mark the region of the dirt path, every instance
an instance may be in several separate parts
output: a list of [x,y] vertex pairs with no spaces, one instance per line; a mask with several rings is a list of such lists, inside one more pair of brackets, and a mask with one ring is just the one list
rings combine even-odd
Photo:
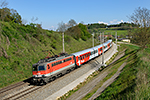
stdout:
[[[111,67],[108,67],[104,70],[98,75],[97,74],[96,78],[91,81],[87,84],[85,85],[73,94],[68,98],[66,99],[69,100],[79,100],[86,96],[95,86],[109,74],[109,70],[112,66],[110,66],[112,64],[116,62],[118,60],[125,55],[125,49],[117,55],[110,65],[107,65],[109,66]],[[102,88],[99,88],[95,94],[92,94],[94,95],[90,98],[89,99],[89,100],[93,100],[95,98],[99,95],[100,95],[101,92],[108,86],[113,82],[115,81],[113,80],[117,79],[115,78],[119,76],[120,72],[126,64],[126,63],[127,62],[123,63],[115,74],[109,79],[105,82],[104,83],[101,87]]]

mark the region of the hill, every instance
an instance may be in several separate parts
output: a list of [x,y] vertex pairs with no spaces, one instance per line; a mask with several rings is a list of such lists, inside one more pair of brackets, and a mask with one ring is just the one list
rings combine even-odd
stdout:
[[[23,80],[32,76],[32,64],[36,63],[39,60],[47,56],[47,52],[42,52],[42,50],[52,50],[55,54],[59,54],[62,50],[62,33],[57,32],[48,30],[44,30],[35,26],[34,24],[27,25],[23,25],[12,22],[0,22],[1,26],[0,31],[1,31],[0,36],[0,81],[0,87],[3,87],[10,84]],[[66,52],[70,54],[71,53],[86,49],[92,46],[92,39],[88,38],[86,42],[80,38],[77,40],[72,37],[73,36],[67,35],[65,33],[65,48]]]

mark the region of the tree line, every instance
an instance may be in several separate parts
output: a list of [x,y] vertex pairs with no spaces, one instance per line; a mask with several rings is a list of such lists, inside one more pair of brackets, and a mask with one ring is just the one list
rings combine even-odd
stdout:
[[120,27],[121,28],[122,26],[122,30],[126,28],[124,27],[128,28],[127,27],[129,28],[134,27],[138,26],[137,25],[133,23],[121,22],[122,23],[109,25],[102,23],[103,24],[96,23],[92,24],[88,24],[87,27],[88,29],[92,29],[97,28],[95,29],[102,28],[107,28],[116,27]]
[[86,25],[85,25],[81,23],[77,24],[75,20],[72,19],[67,23],[66,24],[62,22],[60,23],[58,23],[58,27],[57,31],[59,32],[63,32],[67,35],[72,36],[74,39],[79,40],[80,38],[85,41],[89,38],[91,37],[91,35],[88,31]]

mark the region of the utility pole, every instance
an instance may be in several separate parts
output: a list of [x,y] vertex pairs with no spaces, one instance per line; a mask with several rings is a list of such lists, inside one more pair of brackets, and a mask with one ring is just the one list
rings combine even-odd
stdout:
[[102,65],[104,65],[104,43],[103,45],[104,41],[104,31],[103,33],[102,37],[103,35],[102,40]]
[[116,45],[117,43],[117,31],[116,33]]
[[93,36],[93,48],[94,46],[94,33],[92,34]]
[[65,53],[64,42],[64,31],[62,34],[62,41],[63,49],[63,53]]
[[99,33],[99,44],[101,44],[101,33]]
[[101,43],[101,32],[100,34],[100,45]]

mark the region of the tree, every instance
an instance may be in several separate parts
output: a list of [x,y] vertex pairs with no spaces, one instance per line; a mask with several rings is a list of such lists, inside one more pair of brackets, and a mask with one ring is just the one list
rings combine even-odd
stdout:
[[40,29],[42,29],[42,24],[36,24],[36,27]]
[[16,10],[7,8],[7,7],[0,9],[1,14],[0,12],[0,14],[1,18],[0,16],[1,20],[1,21],[10,22],[14,22],[20,24],[22,23],[21,17]]
[[143,8],[137,7],[139,8],[135,9],[134,14],[133,12],[131,16],[128,17],[136,24],[136,27],[137,25],[136,29],[132,30],[130,34],[131,36],[132,34],[132,42],[139,45],[144,48],[146,47],[146,45],[150,43],[150,10],[146,9],[148,8]]
[[38,17],[34,18],[33,16],[31,19],[32,23],[38,20]]
[[81,30],[81,39],[86,40],[88,40],[86,39],[91,37],[91,35],[87,30],[87,29],[86,25],[84,25],[80,23],[79,24],[78,26]]
[[77,25],[69,28],[68,29],[65,33],[68,35],[72,36],[74,39],[79,40],[79,39],[81,36],[81,30]]
[[59,23],[58,22],[58,27],[57,31],[60,32],[65,32],[68,28],[67,24],[63,23],[63,21]]
[[71,27],[75,26],[77,23],[76,24],[75,20],[71,19],[68,23],[68,26]]
[[0,0],[0,6],[1,10],[0,11],[0,17],[1,15],[0,19],[1,17],[0,21],[1,19],[3,21],[5,17],[6,13],[5,14],[4,10],[1,9],[4,8],[8,5],[8,1],[7,3],[6,0]]
[[133,11],[135,12],[130,16],[129,17],[134,23],[141,27],[150,27],[150,10],[149,10],[146,8],[141,8],[139,7]]
[[11,15],[13,18],[15,23],[22,24],[21,16],[19,14],[16,10],[12,9],[10,11]]

